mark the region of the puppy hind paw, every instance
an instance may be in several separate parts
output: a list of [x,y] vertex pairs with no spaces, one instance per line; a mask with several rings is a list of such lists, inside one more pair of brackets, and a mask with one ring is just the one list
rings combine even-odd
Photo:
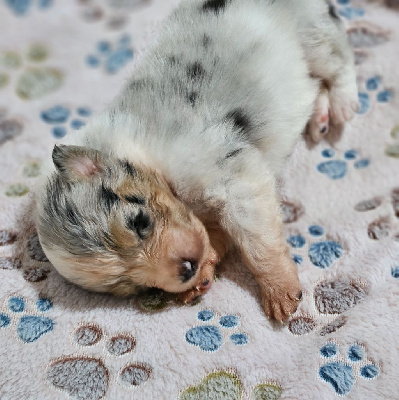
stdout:
[[315,109],[313,114],[309,123],[308,129],[311,137],[314,142],[317,143],[328,133],[329,129],[329,99],[327,91],[323,90],[318,96],[315,103]]
[[353,118],[355,114],[358,109],[358,95],[356,87],[344,88],[346,87],[333,87],[330,92],[330,115],[331,119],[334,124],[342,124],[349,121]]

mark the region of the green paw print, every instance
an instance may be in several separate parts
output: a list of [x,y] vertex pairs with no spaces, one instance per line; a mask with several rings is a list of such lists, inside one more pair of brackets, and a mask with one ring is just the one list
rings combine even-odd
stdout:
[[38,98],[51,92],[57,89],[62,85],[64,77],[63,72],[55,68],[38,65],[48,59],[48,50],[43,46],[39,44],[33,44],[27,50],[26,54],[22,56],[16,52],[12,51],[0,51],[0,90],[5,87],[13,81],[13,76],[19,69],[23,68],[22,72],[16,76],[14,85],[16,93],[19,97],[25,100],[30,100]]
[[386,146],[385,153],[386,155],[390,157],[399,158],[399,125],[396,125],[391,131],[391,136],[394,141],[394,142]]
[[173,302],[174,297],[173,294],[165,292],[160,289],[155,288],[151,288],[142,293],[137,296],[138,303],[141,308],[145,311],[149,312],[153,312],[160,311],[166,308],[169,304]]
[[[20,135],[24,128],[22,122],[17,118],[7,116],[7,110],[0,107],[0,146],[6,142],[11,141]],[[41,165],[41,161],[37,159],[27,159],[22,167],[21,174],[23,178],[35,178],[40,175]],[[15,198],[24,196],[30,191],[28,184],[21,182],[15,182],[10,184],[6,187],[4,192],[6,196]]]
[[[212,373],[205,377],[198,385],[190,387],[181,393],[179,400],[200,400],[204,399],[215,400],[242,400],[242,384],[239,378],[234,373],[223,371]],[[279,386],[271,383],[266,384],[258,384],[253,390],[250,399],[253,400],[277,400],[281,398],[282,390]]]

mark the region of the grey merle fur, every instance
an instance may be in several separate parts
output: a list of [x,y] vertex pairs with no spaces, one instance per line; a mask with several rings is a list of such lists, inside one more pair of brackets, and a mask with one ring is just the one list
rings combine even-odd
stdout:
[[150,217],[146,214],[140,209],[138,213],[135,215],[128,217],[126,223],[127,227],[131,230],[136,232],[140,239],[145,239],[149,234],[151,232],[152,224]]
[[205,71],[203,67],[199,61],[197,61],[193,63],[188,65],[187,68],[187,73],[189,78],[193,80],[198,80],[202,78],[205,74]]
[[224,10],[227,5],[232,0],[209,0],[205,1],[202,7],[202,10],[206,12],[214,12],[215,14],[219,14],[220,12]]
[[226,117],[227,120],[232,122],[235,129],[241,132],[242,133],[246,133],[248,134],[251,128],[251,122],[249,118],[242,109],[238,108],[228,113]]

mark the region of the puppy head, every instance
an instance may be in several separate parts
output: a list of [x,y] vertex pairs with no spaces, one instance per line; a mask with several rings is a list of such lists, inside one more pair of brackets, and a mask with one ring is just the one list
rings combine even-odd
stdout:
[[44,252],[57,270],[67,279],[89,290],[125,295],[135,293],[138,287],[157,287],[170,292],[183,292],[201,284],[200,280],[201,270],[215,264],[218,260],[203,225],[184,204],[175,197],[163,176],[156,171],[142,165],[134,165],[126,160],[121,160],[92,149],[75,146],[56,146],[53,151],[53,161],[56,169],[37,198],[37,229]]

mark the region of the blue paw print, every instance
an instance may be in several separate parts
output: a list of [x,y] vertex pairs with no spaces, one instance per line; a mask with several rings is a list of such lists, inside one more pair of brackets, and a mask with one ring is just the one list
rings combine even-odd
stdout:
[[[228,333],[230,341],[234,344],[240,346],[247,344],[249,340],[248,336],[244,333],[238,332],[237,328],[240,322],[238,316],[234,315],[226,315],[219,318],[218,325],[214,324],[206,324],[194,327],[188,330],[185,336],[187,342],[192,345],[197,346],[202,350],[208,352],[213,352],[219,350],[224,342],[222,330]],[[205,323],[216,319],[214,311],[206,310],[198,311],[197,317],[199,321]],[[231,330],[235,333],[230,333]]]
[[388,103],[392,98],[392,90],[388,89],[381,88],[382,82],[382,78],[378,76],[374,76],[366,80],[365,85],[365,89],[368,91],[358,92],[359,100],[359,107],[357,113],[360,114],[366,114],[370,110],[371,106],[371,102],[372,100],[368,92],[371,92],[379,103]]
[[337,6],[336,9],[339,15],[349,20],[350,20],[364,16],[365,12],[365,10],[364,9],[350,6],[350,0],[337,0],[336,2]]
[[[71,110],[65,106],[57,105],[41,112],[41,118],[44,122],[48,124],[53,125],[52,132],[53,136],[58,139],[64,137],[67,133],[67,129],[65,125],[69,118],[71,114]],[[75,130],[79,129],[86,124],[86,120],[92,113],[90,108],[86,107],[78,107],[76,110],[77,116],[70,121],[70,127]]]
[[[35,341],[45,334],[53,330],[54,322],[49,318],[38,315],[23,315],[19,320],[17,324],[17,333],[19,338],[26,343],[30,343]],[[24,299],[20,297],[13,297],[8,300],[7,306],[9,311],[14,315],[18,315],[22,313],[26,310],[26,304]],[[40,312],[45,312],[51,309],[53,305],[49,299],[43,298],[39,298],[36,302],[36,309]],[[5,313],[0,313],[0,328],[8,327],[11,323],[12,317]]]
[[[347,355],[347,361],[335,361],[327,363],[321,366],[319,370],[319,375],[321,379],[330,384],[338,395],[345,395],[349,393],[355,382],[355,376],[358,375],[367,380],[374,379],[380,372],[379,367],[366,360],[365,349],[361,346],[356,344],[350,346]],[[339,351],[338,345],[331,342],[323,346],[320,350],[320,355],[324,358],[334,358],[338,355]]]
[[391,276],[394,278],[399,278],[399,266],[396,266],[392,268],[391,271]]
[[[344,160],[332,160],[320,162],[317,166],[317,170],[321,173],[325,175],[332,180],[336,180],[344,178],[347,174],[348,170],[348,162],[354,161],[353,165],[355,169],[362,169],[368,167],[370,164],[370,160],[366,158],[363,158],[356,160],[358,157],[358,152],[352,149],[348,150],[344,153]],[[335,156],[335,150],[328,148],[321,152],[322,157],[327,158],[331,158]]]
[[29,0],[5,0],[5,4],[13,11],[15,15],[19,16],[23,16],[27,14],[33,5],[35,4],[37,5],[39,9],[46,9],[50,7],[53,3],[53,0],[39,0],[35,1]]
[[86,64],[92,68],[97,68],[103,63],[106,72],[110,74],[115,74],[124,66],[133,59],[133,50],[130,43],[130,36],[125,33],[114,45],[108,41],[98,41],[96,48],[96,53],[90,54],[86,57]]
[[[342,245],[337,242],[329,240],[321,240],[311,243],[308,247],[308,257],[313,265],[321,269],[325,269],[329,267],[338,259],[343,255],[344,251]],[[295,234],[288,237],[287,242],[295,251],[304,253],[306,246],[306,238],[300,234]],[[324,235],[324,229],[318,225],[313,225],[308,228],[308,234],[321,239]],[[303,263],[303,255],[297,254],[293,254],[292,257],[295,262],[299,265]]]

